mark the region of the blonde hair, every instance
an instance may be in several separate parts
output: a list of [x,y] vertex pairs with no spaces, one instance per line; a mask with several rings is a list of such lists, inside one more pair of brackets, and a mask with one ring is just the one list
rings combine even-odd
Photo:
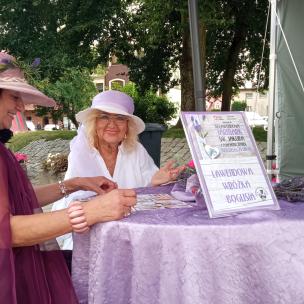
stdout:
[[[85,132],[90,145],[95,148],[98,149],[98,138],[96,130],[96,121],[98,117],[102,111],[101,111],[97,109],[92,109],[87,115],[87,116],[83,122],[83,124],[85,127]],[[123,140],[122,143],[123,144],[126,151],[130,152],[135,149],[138,139],[135,122],[134,122],[131,117],[128,121],[128,124],[126,136]]]

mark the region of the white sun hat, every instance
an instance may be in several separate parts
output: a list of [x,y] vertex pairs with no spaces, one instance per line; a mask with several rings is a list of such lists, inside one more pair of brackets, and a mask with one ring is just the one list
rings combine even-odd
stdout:
[[76,114],[77,121],[82,123],[85,122],[90,112],[95,109],[105,112],[113,114],[118,114],[127,116],[134,121],[136,128],[137,134],[143,132],[145,128],[145,123],[140,118],[135,115],[133,115],[134,111],[134,103],[132,98],[128,95],[119,91],[111,90],[109,91],[105,91],[96,95],[92,101],[92,106]]

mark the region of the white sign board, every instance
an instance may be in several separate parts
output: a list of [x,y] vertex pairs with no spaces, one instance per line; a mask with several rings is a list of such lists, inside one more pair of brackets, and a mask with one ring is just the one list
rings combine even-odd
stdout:
[[242,112],[182,112],[181,117],[187,139],[205,199],[210,217],[220,217],[246,211],[265,209],[279,210],[280,208],[274,193],[255,143],[252,133],[245,120]]

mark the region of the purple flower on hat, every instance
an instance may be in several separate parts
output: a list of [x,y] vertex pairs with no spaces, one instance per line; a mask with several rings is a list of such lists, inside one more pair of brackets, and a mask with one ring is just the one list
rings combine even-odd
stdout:
[[3,72],[8,69],[14,67],[14,66],[13,62],[9,59],[5,58],[1,58],[3,59],[0,59],[0,73]]
[[[11,90],[22,93],[27,93],[22,95],[22,101],[26,104],[33,104],[37,105],[54,107],[56,105],[55,101],[44,94],[36,88],[29,83],[26,78],[29,78],[32,82],[33,78],[29,66],[21,61],[16,60],[14,57],[3,51],[0,51],[0,88],[2,89]],[[36,66],[40,61],[40,59],[37,59],[34,65]]]
[[12,61],[6,58],[4,58],[0,60],[1,64],[8,64]]
[[39,66],[41,62],[41,59],[39,58],[35,58],[31,65],[32,68],[35,68]]

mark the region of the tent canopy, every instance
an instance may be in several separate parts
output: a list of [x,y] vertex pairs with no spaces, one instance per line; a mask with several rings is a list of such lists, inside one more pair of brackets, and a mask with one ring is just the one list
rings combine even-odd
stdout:
[[[277,68],[275,86],[275,110],[276,118],[275,128],[277,143],[277,160],[280,178],[284,178],[301,175],[304,175],[304,162],[303,158],[304,152],[304,94],[302,85],[299,79],[304,79],[304,60],[303,56],[304,52],[303,27],[304,19],[304,0],[295,0],[291,1],[285,0],[276,0],[277,14],[290,49],[290,53],[285,40],[278,24],[276,27],[277,40],[276,44],[277,60],[276,64]],[[294,64],[297,66],[298,74],[297,73]],[[294,62],[292,61],[293,56]]]

